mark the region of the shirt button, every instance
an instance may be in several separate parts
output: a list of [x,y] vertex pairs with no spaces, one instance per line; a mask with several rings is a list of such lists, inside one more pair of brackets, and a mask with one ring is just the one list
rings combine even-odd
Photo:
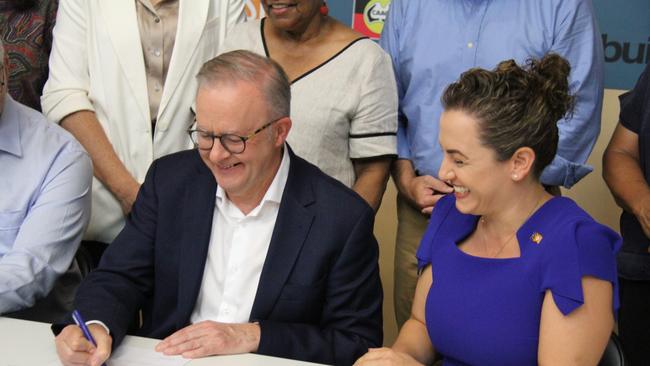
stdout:
[[161,51],[159,49],[155,49],[154,51],[154,55],[157,57],[159,57],[161,55]]
[[157,17],[154,19],[155,23],[159,23],[161,21],[160,18]]
[[473,48],[474,44],[471,42],[470,41],[467,45],[468,48]]
[[155,84],[154,90],[157,92],[158,92],[162,89],[161,88],[159,84]]

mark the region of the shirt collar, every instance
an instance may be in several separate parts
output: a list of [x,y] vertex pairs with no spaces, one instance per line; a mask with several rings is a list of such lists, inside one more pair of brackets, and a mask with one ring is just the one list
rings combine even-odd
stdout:
[[4,108],[1,116],[0,117],[0,150],[1,150],[19,157],[22,157],[22,151],[20,137],[20,123],[15,104],[17,103],[7,94],[4,101]]
[[[259,212],[262,206],[267,202],[271,202],[279,204],[281,201],[288,177],[290,161],[287,144],[283,145],[283,155],[281,163],[271,184],[260,202],[247,216],[256,216]],[[217,206],[221,207],[227,200],[229,205],[231,203],[227,198],[225,193],[221,186],[218,186],[216,191],[217,201]]]
[[149,0],[138,0],[136,1],[140,3],[150,11],[155,14],[157,14],[157,8],[167,3],[178,3],[179,0],[163,0],[159,2],[156,6],[152,5],[151,1]]

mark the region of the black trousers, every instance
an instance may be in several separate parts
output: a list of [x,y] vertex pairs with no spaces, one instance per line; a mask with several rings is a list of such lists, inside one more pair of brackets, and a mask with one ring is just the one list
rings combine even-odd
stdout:
[[619,291],[621,305],[619,312],[618,326],[620,339],[626,359],[626,365],[631,366],[645,366],[650,365],[650,281],[636,281],[619,278],[620,292]]

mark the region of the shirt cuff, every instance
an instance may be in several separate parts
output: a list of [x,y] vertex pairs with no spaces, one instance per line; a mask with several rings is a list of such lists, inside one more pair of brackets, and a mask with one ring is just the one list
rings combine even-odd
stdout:
[[555,186],[563,186],[566,188],[570,188],[581,179],[588,174],[593,171],[593,166],[586,164],[581,164],[569,161],[559,156],[557,154],[551,164],[544,169],[541,176],[541,182],[546,185]]
[[91,321],[87,321],[84,323],[88,326],[92,324],[97,324],[103,327],[110,336],[110,331],[108,327],[101,321],[97,320],[89,320]]
[[396,140],[394,135],[388,134],[374,134],[376,135],[369,134],[369,135],[354,137],[355,136],[350,136],[349,144],[350,150],[349,154],[351,159],[359,159],[383,156],[396,156]]
[[41,99],[41,103],[43,108],[43,112],[49,121],[59,124],[66,117],[76,112],[87,110],[95,113],[95,109],[85,93],[74,93],[62,97],[57,93],[52,93],[52,95],[44,95]]
[[404,141],[400,141],[399,136],[398,134],[397,145],[397,152],[398,156],[400,159],[404,159],[411,160],[411,153],[410,148],[406,142]]

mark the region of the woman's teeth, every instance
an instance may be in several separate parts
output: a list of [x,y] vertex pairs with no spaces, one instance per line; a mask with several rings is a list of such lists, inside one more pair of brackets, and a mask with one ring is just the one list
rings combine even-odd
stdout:
[[465,193],[469,192],[469,189],[466,187],[458,186],[454,185],[453,187],[455,192],[458,193]]

